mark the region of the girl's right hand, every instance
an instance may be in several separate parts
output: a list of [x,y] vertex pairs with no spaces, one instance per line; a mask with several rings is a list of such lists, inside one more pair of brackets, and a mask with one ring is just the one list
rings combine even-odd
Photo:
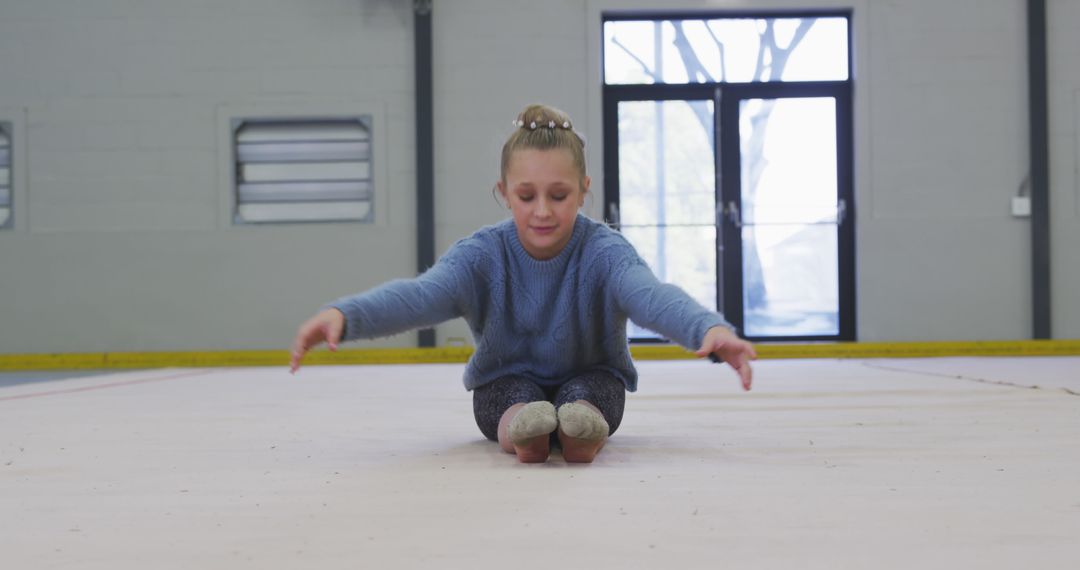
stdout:
[[292,348],[290,366],[290,372],[294,374],[299,367],[301,361],[308,350],[326,341],[331,351],[336,351],[345,323],[345,317],[339,310],[331,308],[321,311],[300,326],[293,343]]

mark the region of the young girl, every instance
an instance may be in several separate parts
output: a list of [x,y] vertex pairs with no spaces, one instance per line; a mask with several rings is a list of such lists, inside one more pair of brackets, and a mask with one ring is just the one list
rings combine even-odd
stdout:
[[660,333],[700,355],[725,361],[738,372],[745,390],[751,389],[751,360],[757,358],[751,343],[738,338],[720,315],[701,306],[676,286],[660,283],[624,236],[578,213],[591,184],[585,167],[584,142],[563,112],[545,105],[528,106],[514,121],[515,129],[503,147],[498,189],[513,218],[483,229],[453,245],[430,269],[415,279],[395,280],[364,293],[340,299],[300,326],[292,347],[291,370],[295,373],[306,351],[325,341],[333,351],[341,340],[386,336],[464,316],[477,346],[465,369],[464,384],[473,394],[475,420],[483,434],[523,462],[546,462],[551,440],[557,438],[567,462],[591,462],[622,420],[626,391],[636,391],[637,375],[629,354],[626,330],[627,319]]

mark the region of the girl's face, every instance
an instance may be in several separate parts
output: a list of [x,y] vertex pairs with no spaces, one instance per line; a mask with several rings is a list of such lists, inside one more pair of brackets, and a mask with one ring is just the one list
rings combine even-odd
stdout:
[[559,254],[571,238],[578,211],[582,207],[590,182],[589,176],[582,177],[573,162],[571,153],[564,149],[537,150],[533,149],[522,149],[514,152],[511,156],[504,180],[497,183],[499,191],[507,202],[512,213],[518,237],[527,252],[533,257],[539,260],[551,259]]

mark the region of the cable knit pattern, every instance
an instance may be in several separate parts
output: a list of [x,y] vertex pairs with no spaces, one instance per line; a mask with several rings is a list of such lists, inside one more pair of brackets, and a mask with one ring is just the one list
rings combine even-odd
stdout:
[[554,258],[542,261],[530,257],[519,240],[512,220],[489,226],[456,243],[433,267],[415,279],[395,280],[358,295],[343,298],[331,304],[346,316],[345,340],[380,337],[429,326],[457,317],[465,317],[477,347],[465,371],[464,384],[468,391],[504,376],[523,376],[543,386],[558,386],[575,375],[590,370],[606,370],[622,380],[628,391],[636,391],[637,374],[630,357],[626,333],[627,319],[657,332],[691,350],[697,350],[708,329],[718,325],[733,328],[718,313],[707,310],[676,286],[660,283],[626,239],[604,225],[579,214],[569,244]]

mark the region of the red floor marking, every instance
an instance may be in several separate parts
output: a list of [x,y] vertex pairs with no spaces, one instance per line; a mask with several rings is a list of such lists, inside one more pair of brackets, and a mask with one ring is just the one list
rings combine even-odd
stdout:
[[213,370],[197,370],[168,376],[138,379],[84,387],[56,390],[4,397],[0,397],[0,402],[5,401],[43,397],[103,389],[141,384],[187,377],[208,374]]

